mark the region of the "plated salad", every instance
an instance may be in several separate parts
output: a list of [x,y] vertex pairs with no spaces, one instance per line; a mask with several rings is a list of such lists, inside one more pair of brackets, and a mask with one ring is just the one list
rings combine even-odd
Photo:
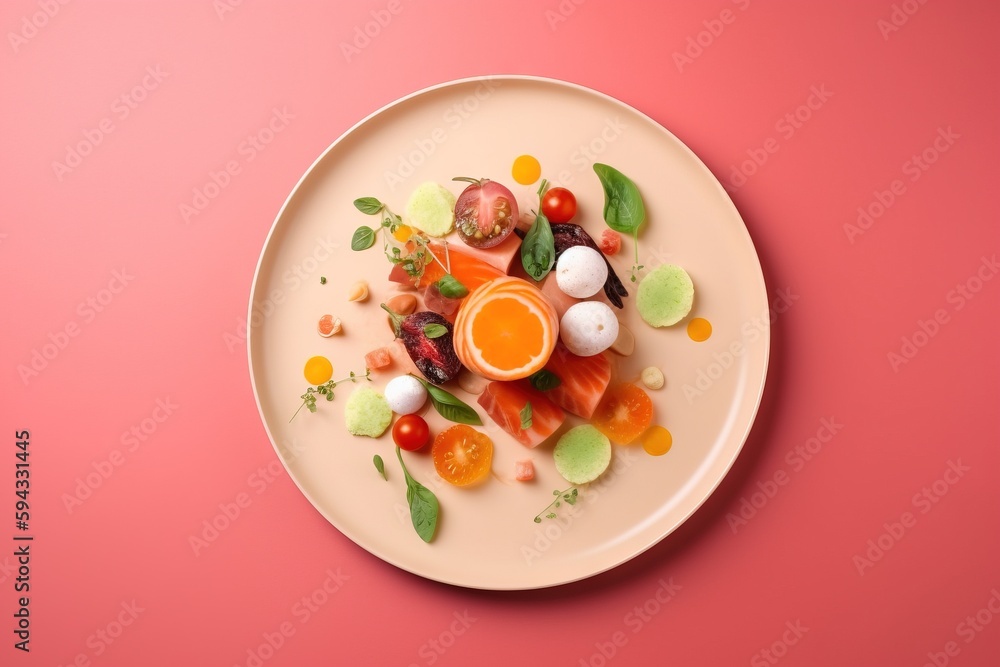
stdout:
[[[297,411],[316,412],[319,397],[332,402],[339,384],[357,384],[342,403],[347,431],[354,437],[391,438],[405,484],[412,523],[419,538],[432,542],[442,508],[433,492],[409,474],[401,451],[428,452],[439,478],[459,488],[490,483],[495,446],[524,448],[512,471],[503,471],[519,482],[531,482],[539,457],[549,457],[568,486],[539,497],[540,504],[549,503],[533,520],[552,519],[563,504],[570,505],[610,468],[614,447],[640,444],[651,456],[665,455],[673,442],[668,428],[654,422],[654,407],[649,393],[665,386],[662,369],[648,366],[636,382],[616,381],[615,364],[635,352],[635,339],[617,314],[632,307],[650,327],[669,327],[686,319],[693,307],[694,285],[684,268],[667,263],[648,270],[639,263],[639,235],[648,221],[640,189],[629,177],[607,164],[594,164],[595,186],[604,189],[603,223],[590,219],[587,229],[579,222],[576,196],[565,187],[550,187],[536,158],[522,154],[512,162],[511,178],[537,196],[537,208],[522,217],[513,191],[497,180],[459,176],[452,180],[467,184],[457,196],[443,183],[425,182],[412,191],[400,215],[377,197],[365,196],[353,201],[359,212],[374,219],[357,227],[351,238],[351,251],[381,254],[387,265],[386,281],[400,288],[393,298],[365,303],[372,317],[386,317],[385,339],[374,341],[355,371],[335,381],[333,365],[325,356],[309,357],[304,366],[307,387]],[[630,276],[623,282],[608,259],[621,252],[623,235],[631,238],[634,254]],[[317,313],[319,336],[334,338],[349,324],[330,314]],[[428,403],[452,425],[435,433],[420,413]],[[711,330],[707,321],[696,317],[687,324],[692,340],[706,340]],[[512,442],[495,443],[482,427],[486,418],[508,433]],[[350,287],[350,301],[369,302],[369,284],[361,280]],[[373,456],[374,475],[388,479],[384,458]],[[538,493],[534,485],[524,484],[525,493]]]

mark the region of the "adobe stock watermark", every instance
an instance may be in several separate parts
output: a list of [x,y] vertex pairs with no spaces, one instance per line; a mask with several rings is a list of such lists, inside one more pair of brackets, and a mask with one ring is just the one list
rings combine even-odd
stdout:
[[[256,497],[264,493],[277,480],[285,476],[284,465],[277,459],[273,459],[265,465],[260,466],[247,477],[245,485],[248,490],[240,490],[231,499],[218,503],[218,510],[211,516],[203,519],[198,529],[189,535],[188,542],[195,556],[199,557],[206,550],[243,515],[245,510],[250,507]],[[289,443],[282,443],[279,447],[284,460],[291,461],[304,451],[305,446],[294,439]]]
[[72,493],[63,492],[61,499],[68,514],[71,514],[87,500],[111,478],[120,467],[124,465],[129,455],[134,453],[155,434],[159,427],[169,419],[180,406],[172,401],[169,396],[165,398],[157,398],[150,413],[121,434],[119,440],[123,448],[113,450],[106,456],[90,463],[92,470],[81,476],[76,477]]
[[734,535],[738,533],[739,529],[746,526],[791,480],[791,475],[799,472],[821,452],[825,446],[843,429],[844,425],[838,422],[835,417],[823,417],[815,434],[786,452],[784,460],[790,469],[779,468],[769,477],[756,483],[758,490],[740,499],[738,513],[727,513],[726,520]]
[[71,318],[55,331],[51,331],[46,335],[47,341],[30,351],[27,363],[22,363],[17,366],[17,372],[24,386],[28,386],[33,379],[38,377],[69,345],[73,339],[80,335],[84,327],[94,321],[100,313],[104,312],[135,278],[124,267],[119,270],[113,270],[107,285],[80,302],[75,310],[76,317]]
[[544,13],[544,17],[550,28],[554,32],[559,26],[559,24],[566,22],[570,16],[576,13],[578,7],[584,4],[587,0],[561,0],[554,9],[546,9]]
[[[774,123],[774,128],[783,141],[787,141],[793,138],[816,113],[834,96],[834,92],[828,90],[825,83],[818,85],[813,84],[804,102],[782,116]],[[750,148],[746,150],[747,158],[737,165],[732,165],[728,182],[722,182],[728,192],[733,193],[747,183],[748,179],[755,175],[781,147],[780,140],[770,135],[759,148]]]
[[786,621],[781,636],[770,644],[753,655],[750,660],[751,667],[768,667],[776,664],[787,655],[791,647],[796,646],[810,629],[802,625],[801,621],[797,619],[796,621]]
[[300,289],[308,280],[318,280],[317,273],[322,265],[328,261],[341,246],[341,242],[333,239],[328,233],[325,238],[317,237],[310,253],[286,269],[281,276],[282,287],[273,289],[262,298],[255,299],[249,321],[244,317],[237,318],[236,328],[222,333],[222,338],[231,355],[239,349],[245,349],[249,330],[260,326],[275,313],[286,300],[288,295]]
[[273,107],[267,121],[253,133],[249,134],[236,148],[236,156],[230,159],[217,170],[210,169],[204,182],[192,189],[192,196],[190,200],[179,204],[179,212],[185,224],[190,224],[191,219],[199,215],[232,183],[234,178],[240,174],[245,166],[249,164],[273,142],[276,136],[288,128],[289,122],[295,118],[284,105],[281,109]]
[[413,139],[414,148],[400,153],[396,157],[396,168],[392,170],[384,170],[383,175],[386,184],[392,192],[414,174],[417,168],[424,164],[436,151],[438,147],[448,141],[451,132],[456,131],[486,103],[497,89],[501,86],[501,82],[492,78],[486,78],[479,83],[474,91],[444,111],[441,117],[442,125],[437,125],[423,136]]
[[[896,519],[882,523],[883,531],[876,537],[868,540],[864,551],[851,557],[859,577],[863,575],[878,562],[911,530],[916,526],[919,516],[910,511],[905,511]],[[962,464],[960,459],[947,461],[947,466],[941,476],[930,484],[923,487],[911,497],[911,505],[921,515],[925,515],[937,506],[955,485],[959,483],[972,468]]]
[[21,48],[40,33],[61,10],[63,6],[69,4],[70,0],[37,0],[38,11],[23,16],[16,32],[9,31],[7,37],[13,51],[16,55]]
[[461,612],[455,611],[446,626],[437,636],[430,639],[419,647],[417,653],[423,662],[411,662],[408,667],[417,667],[434,665],[479,619],[469,613],[468,608]]
[[[1000,616],[1000,591],[995,587],[989,591],[990,596],[982,607],[973,614],[969,614],[955,626],[954,634],[966,645],[970,644],[991,624],[995,617]],[[927,651],[927,660],[921,667],[945,667],[951,663],[951,659],[958,656],[961,652],[962,647],[956,640],[950,640],[945,642],[940,651]]]
[[349,64],[376,40],[383,32],[404,9],[401,0],[389,0],[384,8],[370,10],[369,14],[371,18],[362,24],[355,25],[350,43],[342,41],[338,44],[345,61]]
[[562,169],[556,175],[554,182],[566,188],[574,183],[576,175],[590,170],[593,164],[614,144],[623,136],[628,127],[619,116],[605,118],[602,124],[594,129],[594,133],[589,140],[581,141],[569,156],[569,162],[576,168],[575,172],[569,169]]
[[675,598],[682,587],[671,578],[667,579],[659,578],[658,586],[648,598],[637,604],[624,615],[621,622],[625,629],[616,629],[604,640],[600,640],[594,643],[594,651],[588,656],[579,659],[578,663],[579,667],[604,667],[627,645],[631,637],[642,631]]
[[901,367],[911,362],[917,355],[940,331],[943,326],[950,322],[953,314],[963,309],[1000,271],[1000,265],[995,254],[989,258],[983,256],[975,272],[948,292],[945,298],[946,303],[951,306],[951,312],[945,308],[939,308],[927,319],[918,319],[914,330],[911,334],[902,336],[900,348],[887,352],[887,360],[894,373],[898,373]]
[[[855,223],[844,223],[843,229],[850,243],[854,244],[856,238],[866,232],[908,191],[906,182],[901,177],[891,181],[885,190],[873,190],[873,198],[866,204],[858,207],[857,211],[858,215]],[[953,131],[951,125],[946,128],[938,127],[936,136],[926,147],[903,162],[901,166],[902,176],[907,177],[910,183],[914,183],[936,163],[942,155],[950,149],[961,136]]]
[[724,350],[711,353],[711,362],[697,370],[693,382],[686,382],[681,388],[689,406],[711,389],[714,384],[725,375],[748,350],[748,346],[762,337],[770,335],[770,328],[779,316],[787,312],[800,297],[788,288],[777,289],[768,309],[746,321],[740,327],[740,338],[733,340]]
[[[723,8],[717,18],[706,19],[701,23],[705,28],[694,35],[688,36],[685,47],[683,51],[673,51],[672,58],[679,73],[683,73],[685,67],[692,64],[705,53],[706,49],[710,48],[723,33],[728,25],[732,25],[737,20],[738,14],[731,9]],[[732,0],[733,4],[741,11],[745,11],[751,4],[750,0]]]
[[900,3],[895,3],[891,6],[891,10],[888,19],[881,18],[876,21],[876,26],[885,41],[888,41],[889,37],[892,33],[897,32],[926,4],[927,0],[904,0]]
[[[556,512],[556,518],[543,518],[541,523],[536,524],[531,542],[520,547],[520,551],[527,565],[531,565],[544,556],[561,537],[582,517],[587,513],[587,509],[599,500],[608,490],[616,485],[625,472],[633,466],[636,460],[635,448],[616,446],[610,468],[596,480],[580,488],[578,499],[575,505],[563,503]],[[550,495],[546,499],[551,501],[554,497]]]
[[85,159],[112,133],[117,129],[116,121],[120,123],[126,120],[170,74],[162,70],[160,65],[146,66],[145,73],[139,81],[127,91],[118,96],[110,105],[110,114],[98,121],[95,127],[84,127],[81,132],[82,138],[74,143],[66,145],[63,161],[54,160],[51,165],[58,182],[62,182],[66,176],[82,165]]
[[339,567],[335,570],[327,569],[324,573],[325,579],[311,591],[292,604],[288,614],[299,624],[287,619],[278,624],[273,630],[262,632],[260,642],[246,649],[245,658],[238,662],[234,663],[234,667],[261,667],[272,658],[296,633],[298,628],[306,624],[342,590],[346,582],[352,577],[343,573]]
[[220,21],[225,21],[226,15],[236,11],[236,9],[242,6],[245,0],[213,0],[212,6]]
[[[146,609],[138,604],[133,598],[130,602],[121,601],[120,608],[108,622],[104,624],[87,637],[85,644],[87,650],[79,652],[73,659],[66,663],[65,667],[89,667],[93,664],[91,659],[102,657],[125,632],[129,628],[133,626],[139,617]],[[64,667],[61,661],[57,667]]]

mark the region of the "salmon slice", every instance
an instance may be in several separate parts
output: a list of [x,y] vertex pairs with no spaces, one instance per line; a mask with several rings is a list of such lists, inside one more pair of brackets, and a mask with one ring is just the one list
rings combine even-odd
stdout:
[[520,257],[521,239],[515,234],[511,234],[500,243],[493,247],[482,249],[473,247],[463,243],[457,234],[452,234],[449,238],[449,253],[457,246],[462,253],[496,268],[505,274],[509,272],[510,267],[515,256]]
[[[505,275],[503,271],[491,265],[455,249],[454,244],[449,244],[447,258],[443,246],[436,243],[429,243],[428,248],[443,264],[448,265],[450,259],[451,274],[470,291],[495,278]],[[417,288],[423,288],[435,282],[445,275],[444,269],[439,263],[429,259],[424,268],[424,272],[416,284]],[[414,285],[413,278],[397,263],[392,269],[389,275],[389,280],[401,284]]]
[[[489,416],[504,430],[526,447],[533,448],[545,440],[561,426],[565,418],[564,411],[540,393],[531,388],[512,382],[495,382],[490,383],[479,397],[478,402]],[[529,401],[531,405],[532,423],[530,429],[522,429],[521,412]]]
[[544,392],[544,396],[563,409],[585,419],[590,419],[605,393],[611,378],[611,364],[605,353],[587,357],[580,357],[569,352],[567,348],[560,343],[555,348],[545,368],[557,376],[562,381],[559,386]]

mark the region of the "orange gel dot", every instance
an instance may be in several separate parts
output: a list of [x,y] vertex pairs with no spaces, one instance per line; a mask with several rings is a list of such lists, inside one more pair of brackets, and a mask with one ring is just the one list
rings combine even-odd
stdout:
[[539,178],[541,174],[541,167],[539,161],[534,157],[530,155],[521,155],[515,159],[512,169],[512,175],[515,181],[523,185],[530,185],[536,182]]
[[701,318],[694,318],[688,323],[687,332],[690,338],[697,342],[702,342],[708,339],[712,333],[712,325],[707,319]]
[[660,456],[666,453],[670,450],[672,443],[672,434],[665,428],[655,424],[645,431],[641,437],[643,449],[649,454],[653,456]]

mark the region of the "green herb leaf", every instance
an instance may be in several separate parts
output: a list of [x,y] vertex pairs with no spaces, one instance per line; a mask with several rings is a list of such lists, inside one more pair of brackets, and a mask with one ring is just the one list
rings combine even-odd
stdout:
[[531,428],[533,424],[532,413],[532,407],[530,401],[525,404],[523,409],[518,413],[521,421],[520,425],[522,430],[527,430]]
[[467,288],[451,274],[445,274],[437,283],[438,289],[443,297],[456,299],[465,297],[469,292]]
[[376,230],[366,226],[360,226],[354,233],[352,237],[351,244],[352,250],[357,251],[368,249],[374,244],[376,236]]
[[402,459],[400,448],[396,446],[396,453],[404,474],[407,488],[406,495],[410,511],[412,524],[419,537],[424,541],[429,543],[433,539],[437,524],[440,508],[438,500],[431,491],[411,477]]
[[380,455],[376,454],[373,458],[373,462],[374,466],[383,479],[387,480],[387,474],[386,474],[383,460]]
[[605,202],[603,214],[606,222],[611,229],[622,233],[635,234],[645,220],[645,207],[640,193],[634,182],[619,171],[605,164],[595,163],[593,167],[603,187],[605,196]]
[[325,276],[321,276],[320,279],[320,283],[321,285],[325,285],[327,283],[327,279]]
[[529,377],[529,381],[533,388],[542,392],[551,390],[561,385],[561,379],[555,374],[545,369],[538,371]]
[[435,339],[445,335],[448,333],[448,328],[443,325],[436,323],[429,323],[423,327],[423,332],[426,337],[430,339]]
[[544,196],[548,183],[543,178],[538,191],[540,201],[539,210],[531,227],[523,239],[520,251],[523,269],[536,281],[541,281],[550,271],[555,263],[555,246],[554,239],[548,219],[541,212],[541,200]]
[[384,205],[377,198],[371,197],[363,197],[354,200],[354,206],[360,211],[368,215],[376,215],[383,209]]
[[447,391],[423,379],[412,375],[424,385],[430,397],[432,405],[441,416],[450,421],[472,425],[482,425],[483,423],[477,412],[471,407]]

